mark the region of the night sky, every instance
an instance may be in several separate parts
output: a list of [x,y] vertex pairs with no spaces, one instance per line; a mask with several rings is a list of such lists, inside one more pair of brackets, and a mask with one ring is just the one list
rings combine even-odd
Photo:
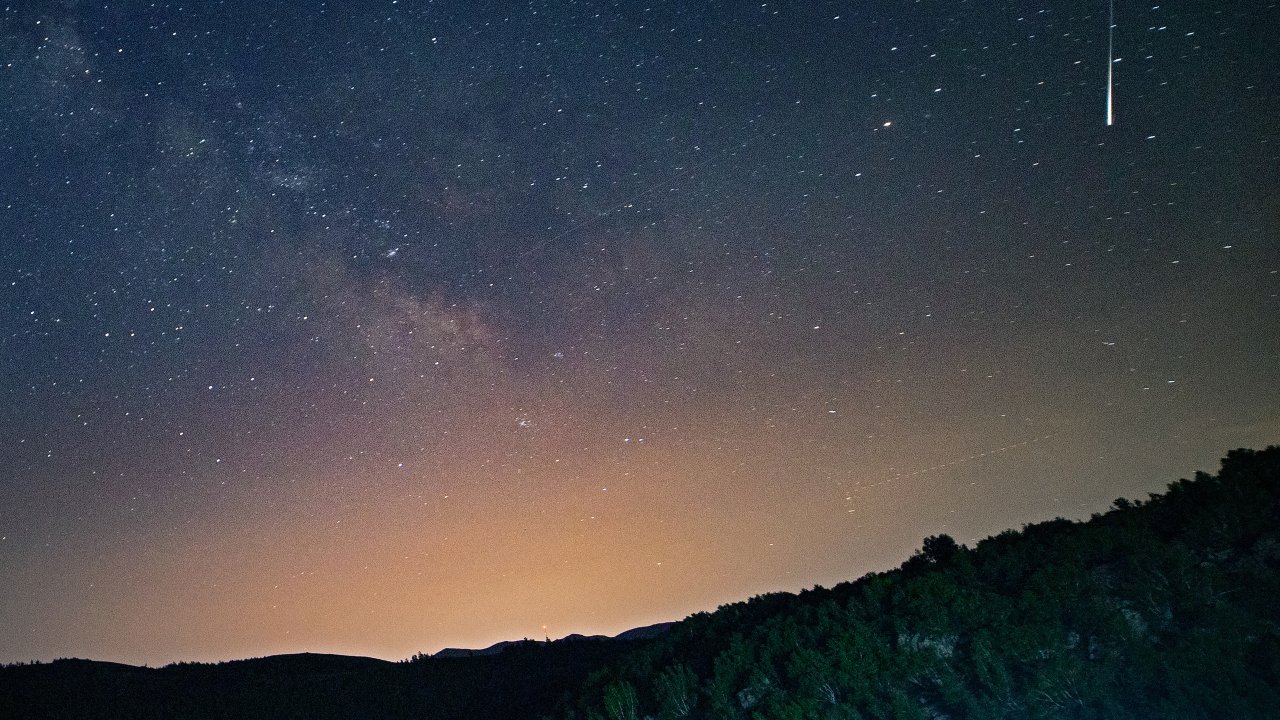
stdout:
[[1081,518],[1215,464],[1228,449],[1280,442],[1280,11],[1276,2],[1116,3],[1113,126],[1106,127],[1107,2],[528,2],[16,2],[0,13],[0,662],[78,656],[147,664],[310,651],[389,657],[526,637],[617,632],[766,592],[832,584],[899,564],[928,535],[947,532],[963,543],[1054,516]]

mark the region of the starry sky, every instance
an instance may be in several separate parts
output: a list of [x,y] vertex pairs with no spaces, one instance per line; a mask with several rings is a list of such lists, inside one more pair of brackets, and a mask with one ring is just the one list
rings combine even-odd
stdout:
[[[0,11],[0,662],[75,656],[147,664],[310,651],[395,657],[515,638],[617,632],[766,592],[832,584],[901,563],[927,534],[948,533],[965,543],[1039,519],[1087,517],[1120,496],[1142,497],[1238,448],[1280,442],[1280,77],[1273,57],[1280,12],[1276,2],[1117,3],[1111,61],[1106,2],[685,2],[370,0],[359,2],[29,2]],[[1107,64],[1114,68],[1115,126],[1105,126]]]

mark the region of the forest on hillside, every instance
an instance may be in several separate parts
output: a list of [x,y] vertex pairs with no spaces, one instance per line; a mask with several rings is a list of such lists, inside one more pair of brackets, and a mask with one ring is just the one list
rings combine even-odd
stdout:
[[1280,447],[1262,451],[1236,450],[1226,457],[1217,476],[1201,473],[1143,501],[1117,500],[1112,510],[1081,523],[1058,519],[1004,532],[967,549],[945,535],[926,538],[921,549],[898,569],[826,589],[763,596],[688,618],[664,637],[592,677],[556,714],[562,720],[718,719],[789,720],[805,718],[888,719],[1104,718],[1109,720],[1275,718],[1280,699]]
[[400,663],[337,656],[297,655],[215,664],[177,664],[157,669],[71,660],[0,667],[0,718],[552,718],[556,720],[716,720],[1090,718],[1111,720],[1273,718],[1280,707],[1280,447],[1230,452],[1217,475],[1201,473],[1143,501],[1118,499],[1111,510],[1083,522],[1055,520],[1001,533],[967,549],[946,535],[932,536],[899,568],[827,588],[766,595],[689,617],[656,638],[513,643],[498,654],[470,657],[418,656]]

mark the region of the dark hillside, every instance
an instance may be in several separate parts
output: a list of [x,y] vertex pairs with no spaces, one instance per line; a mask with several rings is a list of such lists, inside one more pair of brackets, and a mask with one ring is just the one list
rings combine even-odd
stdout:
[[0,718],[170,719],[349,718],[511,719],[537,717],[550,711],[569,689],[580,685],[591,671],[637,647],[639,640],[587,639],[574,642],[513,642],[498,654],[448,658],[419,657],[409,662],[395,663],[368,658],[312,654],[286,655],[213,664],[182,663],[154,669],[82,660],[61,660],[50,663],[11,666],[0,669]]
[[1083,523],[1056,520],[1005,532],[967,549],[946,536],[931,537],[901,568],[828,589],[764,596],[689,618],[661,640],[595,676],[559,713],[560,718],[1009,718],[1274,718],[1280,705],[1280,448],[1230,452],[1217,476],[1200,473],[1143,502],[1117,500],[1113,510]]
[[495,649],[393,663],[367,658],[302,654],[216,664],[180,664],[154,669],[78,660],[0,668],[0,718],[556,718],[560,720],[883,718],[907,719],[1092,718],[1103,720],[1274,718],[1280,705],[1280,448],[1229,453],[1219,473],[1173,483],[1166,493],[1144,501],[1116,500],[1113,510],[1084,522],[1057,520],[1009,530],[967,549],[945,535],[926,538],[921,549],[898,569],[825,589],[767,595],[613,638],[575,638],[552,642],[512,642]]

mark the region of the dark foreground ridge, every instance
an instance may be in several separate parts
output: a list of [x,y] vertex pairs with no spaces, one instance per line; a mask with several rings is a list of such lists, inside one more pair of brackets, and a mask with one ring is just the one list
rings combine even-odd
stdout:
[[1280,703],[1280,448],[1230,452],[1217,476],[1200,473],[1145,501],[1117,500],[1111,511],[1084,522],[1056,520],[1011,530],[966,549],[945,535],[932,537],[901,568],[830,588],[767,595],[617,638],[567,638],[561,642],[508,642],[482,651],[455,651],[396,664],[367,658],[304,654],[209,665],[181,664],[155,669],[79,660],[0,668],[0,718],[555,718],[562,720],[869,718],[1039,718],[1274,718]]

